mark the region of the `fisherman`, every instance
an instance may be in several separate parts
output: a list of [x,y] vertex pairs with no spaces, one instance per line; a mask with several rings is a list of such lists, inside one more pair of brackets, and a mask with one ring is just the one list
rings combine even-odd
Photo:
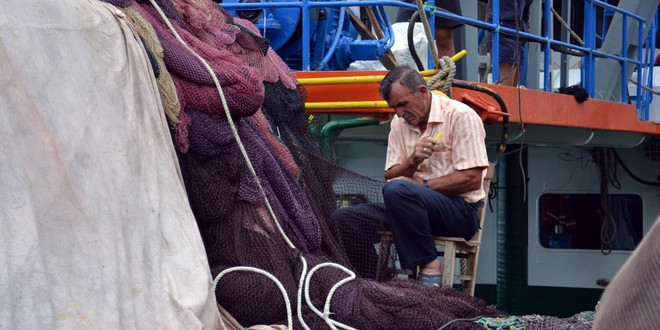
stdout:
[[391,123],[385,168],[384,203],[365,203],[337,209],[330,217],[329,221],[354,268],[361,277],[376,278],[377,257],[372,240],[363,238],[374,237],[377,231],[387,228],[392,230],[402,269],[410,269],[420,266],[419,283],[429,286],[440,286],[443,267],[438,258],[433,236],[451,236],[469,239],[478,231],[478,215],[476,209],[482,205],[485,194],[482,188],[485,171],[489,164],[485,148],[485,131],[481,120],[474,110],[462,103],[431,92],[422,76],[414,69],[404,66],[394,68],[385,76],[380,86],[381,95],[396,112],[396,116]]
[[396,67],[387,74],[380,85],[380,94],[396,112],[396,116],[392,121],[389,135],[385,171],[386,185],[382,188],[388,223],[392,230],[402,268],[411,269],[419,266],[418,282],[428,286],[440,286],[443,267],[437,257],[434,236],[451,236],[469,239],[479,230],[477,208],[482,205],[485,193],[482,188],[483,179],[489,163],[485,146],[485,132],[482,121],[475,111],[463,103],[432,93],[420,73],[408,67]]

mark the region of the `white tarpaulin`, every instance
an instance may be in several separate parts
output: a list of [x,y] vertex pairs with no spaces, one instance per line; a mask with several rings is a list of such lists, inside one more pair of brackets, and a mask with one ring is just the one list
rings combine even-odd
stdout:
[[119,12],[110,5],[94,0],[3,0],[0,11],[0,178],[0,329],[216,329],[219,323],[212,280],[202,242],[186,196],[151,68],[141,45]]
[[[411,53],[408,44],[407,32],[409,23],[405,22],[391,24],[395,42],[390,50],[393,54],[399,66],[408,66],[412,68],[418,68]],[[416,22],[413,30],[412,41],[417,54],[425,69],[428,67],[428,44],[422,22]],[[380,61],[376,60],[359,60],[350,64],[349,70],[353,70],[357,71],[364,70],[386,70]]]

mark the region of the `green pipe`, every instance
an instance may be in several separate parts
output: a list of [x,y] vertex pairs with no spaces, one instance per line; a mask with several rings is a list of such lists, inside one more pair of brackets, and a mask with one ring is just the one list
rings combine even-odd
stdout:
[[323,152],[325,156],[329,156],[331,148],[332,140],[331,142],[332,133],[338,130],[342,130],[348,128],[362,127],[366,126],[377,125],[380,123],[380,119],[376,118],[350,118],[352,119],[333,120],[328,122],[322,127],[321,132],[321,147]]

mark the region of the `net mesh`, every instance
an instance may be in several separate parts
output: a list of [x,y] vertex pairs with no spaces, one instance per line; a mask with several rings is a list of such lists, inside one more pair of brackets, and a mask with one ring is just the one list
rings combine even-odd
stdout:
[[592,330],[593,323],[596,315],[595,311],[585,311],[566,318],[561,318],[549,316],[533,315],[518,316],[498,317],[494,318],[490,317],[485,317],[475,321],[483,326],[484,328],[489,329],[527,330],[558,329]]
[[[180,107],[176,120],[171,120],[174,140],[191,207],[197,220],[213,276],[236,266],[256,267],[273,275],[282,285],[294,305],[294,328],[301,328],[299,317],[312,329],[329,328],[325,320],[314,314],[310,306],[303,302],[298,314],[296,305],[301,278],[314,266],[330,262],[357,272],[358,278],[339,287],[331,298],[332,319],[359,329],[435,329],[453,319],[500,315],[499,311],[481,300],[452,289],[423,287],[411,280],[387,276],[381,281],[374,280],[378,272],[388,273],[394,259],[382,270],[377,269],[379,230],[384,230],[382,209],[372,205],[382,202],[382,183],[340,167],[323,157],[318,137],[310,130],[304,110],[305,90],[296,84],[295,77],[249,22],[231,17],[209,0],[157,0],[176,30],[189,45],[206,60],[218,76],[242,145],[254,169],[254,175],[245,161],[210,76],[199,61],[178,43],[149,1],[107,0],[120,7],[131,7],[152,26],[163,51],[154,53],[161,71],[166,70],[170,75],[161,75],[161,79],[171,79],[177,93],[169,98],[177,99]],[[278,287],[271,279],[255,272],[232,272],[221,278],[215,291],[218,303],[243,326],[263,324],[287,324],[287,307]],[[309,301],[320,310],[334,286],[349,275],[339,267],[324,267],[309,278]],[[480,325],[472,321],[453,324],[452,329],[482,329]],[[270,215],[269,204],[275,217]]]

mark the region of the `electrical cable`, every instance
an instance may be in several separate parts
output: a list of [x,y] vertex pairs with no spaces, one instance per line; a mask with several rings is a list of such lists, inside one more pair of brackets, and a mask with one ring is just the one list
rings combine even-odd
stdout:
[[514,1],[515,26],[516,38],[514,52],[514,59],[517,68],[516,71],[517,78],[516,80],[518,108],[521,130],[521,146],[519,156],[519,164],[523,181],[522,179],[523,189],[523,203],[526,202],[527,196],[527,181],[525,169],[523,165],[523,149],[525,138],[525,128],[522,111],[522,107],[520,87],[520,68],[518,68],[520,61],[520,49],[519,45],[520,35],[519,36],[520,28],[520,17],[519,13],[518,0]]
[[635,175],[626,165],[622,160],[619,155],[615,149],[611,149],[615,157],[617,162],[624,170],[629,176],[639,183],[651,186],[656,186],[654,187],[660,186],[660,182],[653,182],[642,179]]
[[[452,86],[459,88],[468,89],[481,92],[487,94],[493,98],[498,104],[502,112],[508,113],[508,110],[506,104],[502,98],[498,93],[491,89],[485,86],[479,85],[473,83],[469,83],[464,81],[457,81],[452,81]],[[506,150],[508,136],[509,116],[502,116],[502,131],[500,137],[500,141],[497,148],[496,154],[493,161],[496,166]]]
[[602,222],[600,235],[601,243],[601,253],[605,255],[611,253],[614,248],[614,242],[616,235],[616,222],[610,208],[608,187],[610,184],[617,189],[621,189],[621,185],[616,174],[617,164],[621,165],[628,175],[635,180],[640,183],[652,186],[660,186],[660,182],[652,182],[644,180],[636,176],[625,164],[614,148],[593,148],[592,157],[594,161],[598,166],[600,174],[601,197],[600,208],[598,212]]
[[459,318],[451,320],[436,330],[441,330],[445,329],[449,326],[456,322],[473,322],[478,320],[484,317],[485,316],[476,316],[478,317],[468,318]]
[[[421,61],[417,52],[414,46],[413,38],[414,28],[419,18],[420,20],[420,10],[414,12],[409,20],[407,32],[407,36],[408,48],[419,71],[424,70],[424,65]],[[445,9],[440,7],[436,7],[436,10],[443,11],[443,12],[452,13]],[[437,68],[438,64],[434,62]],[[427,43],[429,42],[427,39]]]
[[407,36],[408,48],[411,55],[419,71],[424,70],[424,66],[414,46],[413,35],[416,22],[419,17],[419,12],[415,11],[412,15],[409,22],[407,30]]
[[498,197],[498,193],[497,190],[499,189],[498,182],[492,181],[491,181],[489,191],[489,193],[487,197],[488,198],[488,202],[489,210],[492,212],[490,213],[494,212],[494,209],[491,201],[494,200]]

